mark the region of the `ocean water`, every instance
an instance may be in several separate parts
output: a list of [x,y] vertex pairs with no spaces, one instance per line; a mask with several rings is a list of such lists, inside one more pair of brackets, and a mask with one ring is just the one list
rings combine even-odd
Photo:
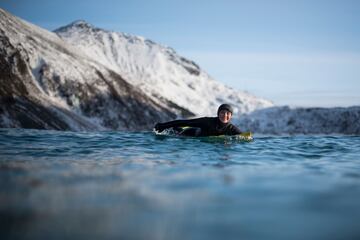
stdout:
[[208,239],[360,239],[360,136],[256,136],[253,142],[243,142],[231,139],[181,138],[156,136],[150,132],[70,132],[35,130],[0,129],[0,217],[1,239]]

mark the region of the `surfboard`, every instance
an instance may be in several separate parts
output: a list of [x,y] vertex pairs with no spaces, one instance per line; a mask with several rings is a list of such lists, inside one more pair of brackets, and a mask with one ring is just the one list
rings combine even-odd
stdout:
[[161,136],[184,137],[200,138],[204,139],[215,140],[231,140],[248,141],[252,141],[253,139],[253,134],[250,132],[245,132],[240,134],[234,135],[221,135],[215,136],[199,137],[183,134],[190,131],[196,131],[196,129],[195,128],[187,127],[179,127],[177,128],[170,128],[166,129],[161,132],[159,132],[155,130],[154,131],[155,134]]

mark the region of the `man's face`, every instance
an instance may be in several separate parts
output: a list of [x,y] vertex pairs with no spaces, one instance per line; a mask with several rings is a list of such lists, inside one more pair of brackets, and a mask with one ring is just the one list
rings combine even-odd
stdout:
[[229,111],[225,110],[221,110],[219,113],[219,119],[222,123],[226,123],[230,122],[232,115],[233,114]]

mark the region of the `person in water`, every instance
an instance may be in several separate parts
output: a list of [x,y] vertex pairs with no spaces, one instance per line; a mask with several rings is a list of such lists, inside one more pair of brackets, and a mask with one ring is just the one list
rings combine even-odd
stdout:
[[[172,128],[176,131],[181,135],[190,136],[207,136],[230,135],[235,135],[240,134],[243,132],[229,121],[232,119],[233,109],[229,104],[223,104],[219,106],[217,113],[217,117],[205,117],[187,120],[178,120],[162,123],[157,123],[154,127],[156,131],[161,132],[165,129]],[[184,127],[188,127],[189,128],[181,129]]]

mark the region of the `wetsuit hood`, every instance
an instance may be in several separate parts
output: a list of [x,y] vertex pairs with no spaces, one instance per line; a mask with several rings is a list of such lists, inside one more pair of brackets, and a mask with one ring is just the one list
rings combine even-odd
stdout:
[[229,112],[233,113],[233,107],[232,109],[231,105],[227,104],[221,104],[218,109],[217,114],[219,116],[220,111],[225,110],[229,111]]

